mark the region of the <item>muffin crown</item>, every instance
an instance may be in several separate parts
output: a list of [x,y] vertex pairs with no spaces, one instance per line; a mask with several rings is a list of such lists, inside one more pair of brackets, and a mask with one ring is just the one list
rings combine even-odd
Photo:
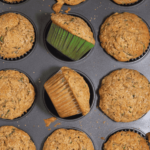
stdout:
[[90,28],[85,21],[78,17],[73,16],[59,13],[55,14],[52,14],[51,17],[52,22],[58,26],[71,33],[72,34],[77,36],[93,44],[94,46],[95,44],[95,40],[93,36],[93,34]]

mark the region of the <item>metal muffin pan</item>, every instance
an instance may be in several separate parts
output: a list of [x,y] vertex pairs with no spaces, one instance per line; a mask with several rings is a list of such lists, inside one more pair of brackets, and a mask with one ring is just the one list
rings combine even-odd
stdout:
[[[0,121],[0,126],[7,125],[12,125],[21,129],[28,133],[31,137],[35,143],[37,150],[42,150],[43,144],[45,140],[55,129],[67,127],[78,128],[82,130],[88,134],[91,138],[95,146],[95,150],[100,150],[104,142],[101,137],[107,138],[107,136],[115,130],[121,128],[127,129],[134,128],[140,129],[144,134],[150,131],[150,118],[149,120],[150,111],[140,119],[136,121],[127,123],[121,123],[115,122],[110,119],[104,114],[100,110],[98,107],[99,102],[98,89],[99,91],[100,82],[104,76],[117,69],[124,68],[134,69],[138,71],[148,78],[150,82],[150,53],[147,53],[145,57],[144,57],[138,61],[125,63],[116,61],[112,58],[104,51],[100,45],[99,38],[99,31],[101,25],[107,17],[116,12],[128,12],[133,13],[139,16],[150,26],[150,14],[149,16],[150,0],[144,0],[140,3],[133,6],[121,6],[114,3],[110,0],[88,0],[88,1],[76,6],[71,6],[65,5],[61,8],[65,10],[69,7],[71,8],[70,15],[72,12],[80,14],[86,18],[90,21],[95,31],[96,35],[96,42],[95,46],[89,56],[79,61],[68,62],[57,59],[47,50],[44,43],[44,39],[43,35],[47,24],[50,20],[50,14],[53,13],[52,6],[56,1],[54,0],[27,0],[20,4],[8,4],[0,2],[0,13],[8,11],[20,12],[20,13],[24,14],[30,18],[36,26],[37,30],[36,46],[30,55],[29,55],[23,59],[15,61],[7,61],[0,58],[0,70],[8,68],[15,68],[18,70],[22,70],[32,78],[37,88],[36,101],[33,109],[24,117],[18,120],[7,121],[2,119]],[[43,120],[52,117],[52,116],[47,109],[43,101],[43,86],[46,80],[51,76],[57,72],[62,66],[66,66],[71,68],[82,72],[89,77],[93,84],[95,91],[95,102],[90,112],[84,117],[74,120],[67,121],[63,119],[58,119],[54,122],[47,128]],[[58,123],[61,124],[55,127],[53,126]],[[51,130],[47,129],[51,128]]]

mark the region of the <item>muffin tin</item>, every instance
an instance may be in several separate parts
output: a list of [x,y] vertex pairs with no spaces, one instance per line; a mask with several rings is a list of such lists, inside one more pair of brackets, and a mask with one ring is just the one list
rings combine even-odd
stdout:
[[[69,14],[77,14],[81,17],[87,18],[92,25],[95,32],[96,43],[94,48],[83,58],[78,61],[69,61],[54,57],[52,53],[49,53],[45,45],[44,40],[45,40],[44,35],[46,28],[50,22],[50,14],[53,13],[52,6],[56,1],[54,0],[26,0],[25,2],[18,4],[7,4],[0,1],[0,13],[5,13],[6,11],[17,12],[23,14],[32,20],[36,27],[36,40],[35,45],[36,45],[29,55],[20,60],[12,61],[0,59],[0,70],[10,68],[14,68],[17,70],[21,70],[32,78],[36,88],[37,88],[36,96],[36,100],[33,109],[23,117],[18,120],[7,121],[0,118],[0,126],[7,125],[12,125],[19,128],[23,130],[29,134],[33,140],[36,146],[37,150],[42,150],[43,144],[48,136],[55,130],[58,128],[77,128],[82,130],[89,135],[93,142],[96,150],[102,150],[102,146],[105,141],[100,138],[102,137],[107,138],[107,135],[109,135],[114,131],[120,130],[120,128],[125,129],[131,129],[135,128],[140,130],[144,136],[148,132],[150,131],[150,120],[149,118],[150,112],[149,112],[137,121],[126,123],[118,123],[111,120],[106,115],[102,113],[98,107],[99,101],[99,97],[98,93],[100,82],[104,76],[117,69],[124,68],[134,69],[140,72],[150,80],[150,65],[149,61],[150,57],[149,48],[145,56],[137,61],[131,62],[126,63],[117,61],[111,57],[104,51],[100,45],[99,38],[99,31],[101,25],[107,17],[116,12],[127,12],[134,13],[140,17],[150,26],[150,18],[149,14],[150,0],[144,0],[132,6],[124,6],[118,5],[114,3],[110,0],[88,0],[76,6],[71,6],[65,5],[61,8],[66,11],[68,7],[72,8]],[[76,70],[80,73],[84,75],[92,84],[92,89],[94,92],[93,101],[95,101],[91,108],[91,110],[85,117],[81,117],[77,119],[70,118],[68,122],[66,119],[59,119],[59,118],[48,127],[46,127],[43,119],[49,118],[53,116],[47,109],[44,103],[44,99],[43,94],[44,91],[43,86],[46,80],[58,71],[62,66],[66,66]],[[54,50],[52,46],[50,49]]]

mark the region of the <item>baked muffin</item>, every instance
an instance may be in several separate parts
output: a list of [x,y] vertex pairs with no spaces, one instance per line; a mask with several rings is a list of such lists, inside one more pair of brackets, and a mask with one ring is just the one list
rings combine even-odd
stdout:
[[50,44],[60,52],[66,56],[73,60],[78,60],[84,55],[92,48],[93,48],[95,44],[95,40],[93,36],[93,34],[90,28],[85,21],[78,17],[73,16],[59,13],[55,14],[53,14],[51,15],[51,19],[52,23],[48,34],[47,37],[47,42]]
[[80,150],[78,149],[87,150],[94,150],[94,147],[92,142],[88,136],[84,133],[80,131],[69,129],[58,129],[56,130],[49,136],[44,144],[43,150],[55,150],[53,149],[62,150]]
[[54,7],[52,7],[55,12],[58,13],[59,13],[61,9],[64,4],[71,5],[77,5],[81,3],[82,2],[87,1],[85,0],[57,0],[57,3],[52,6]]
[[129,131],[122,131],[118,132],[112,135],[104,145],[103,150],[149,150],[149,147],[145,139],[137,133]]
[[150,84],[146,77],[139,73],[138,71],[129,69],[120,69],[122,70],[118,70],[114,71],[107,76],[102,80],[101,86],[99,90],[100,100],[99,106],[102,111],[109,117],[113,120],[117,122],[130,122],[136,120],[140,118],[146,113],[150,110]]
[[89,88],[87,84],[84,80],[78,73],[71,69],[67,67],[62,67],[59,71],[44,84],[44,87],[50,98],[57,112],[60,117],[64,118],[79,114],[86,115],[90,110],[90,103],[89,105],[90,95]]
[[99,38],[100,38],[101,45],[106,51],[109,55],[113,56],[116,60],[121,61],[130,61],[131,59],[135,59],[142,55],[147,49],[149,44],[150,37],[149,32],[147,25],[142,21],[143,20],[134,14],[125,12],[123,13],[116,13],[107,18],[101,27],[100,32]]
[[2,0],[9,3],[14,3],[18,2],[18,3],[24,0]]
[[7,13],[0,16],[0,56],[5,59],[6,58],[16,58],[22,56],[32,49],[33,44],[35,40],[35,34],[34,29],[31,23],[24,17],[19,14],[13,13]]
[[13,120],[15,118],[22,116],[32,105],[34,101],[35,97],[35,93],[34,88],[30,82],[29,81],[28,77],[22,73],[19,72],[14,70],[7,70],[5,71],[0,71],[0,118]]
[[132,4],[139,1],[137,0],[113,0],[115,3],[123,5],[130,4]]
[[25,132],[13,126],[4,126],[0,127],[0,149],[3,150],[14,150],[12,149],[17,150],[36,150],[36,148],[29,135]]

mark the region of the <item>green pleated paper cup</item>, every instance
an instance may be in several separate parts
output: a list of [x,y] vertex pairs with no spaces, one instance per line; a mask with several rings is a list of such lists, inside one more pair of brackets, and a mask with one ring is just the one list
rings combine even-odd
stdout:
[[78,60],[93,48],[94,46],[93,44],[84,40],[79,37],[72,34],[58,26],[53,23],[52,23],[47,36],[47,42],[64,55],[71,59],[72,60]]

